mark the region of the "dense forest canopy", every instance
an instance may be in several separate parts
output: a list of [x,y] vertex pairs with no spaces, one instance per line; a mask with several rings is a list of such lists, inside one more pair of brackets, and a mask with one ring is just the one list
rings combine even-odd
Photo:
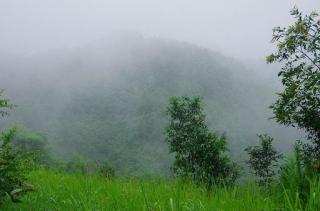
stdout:
[[210,130],[225,134],[230,142],[230,155],[240,161],[245,159],[244,148],[257,140],[256,133],[271,133],[275,139],[275,145],[283,152],[291,150],[291,143],[301,136],[298,132],[289,128],[280,128],[271,118],[273,113],[267,108],[274,101],[274,93],[281,89],[276,79],[276,73],[262,65],[246,67],[237,61],[207,49],[190,44],[157,38],[147,38],[137,35],[125,35],[106,39],[75,49],[64,49],[32,55],[20,59],[3,53],[0,58],[1,87],[6,88],[6,93],[17,106],[8,120],[0,122],[2,127],[8,126],[13,122],[22,124],[29,128],[46,134],[50,145],[57,159],[68,159],[75,155],[80,155],[89,160],[110,162],[117,172],[123,175],[170,175],[170,167],[172,160],[168,153],[168,147],[164,140],[164,127],[167,123],[165,111],[168,100],[171,96],[187,95],[202,97]]

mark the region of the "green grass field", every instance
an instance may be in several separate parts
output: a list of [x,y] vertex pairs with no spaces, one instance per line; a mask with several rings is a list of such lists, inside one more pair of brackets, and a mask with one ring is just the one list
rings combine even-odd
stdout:
[[[22,203],[6,203],[1,209],[6,210],[78,210],[163,210],[167,211],[180,210],[242,210],[248,211],[267,210],[298,210],[298,203],[293,202],[291,204],[285,194],[274,190],[268,193],[261,190],[255,185],[239,185],[231,188],[223,187],[215,187],[209,197],[204,188],[198,187],[191,183],[176,180],[166,181],[159,179],[140,180],[136,179],[115,179],[109,180],[103,179],[97,176],[90,176],[74,175],[44,170],[40,170],[33,172],[30,176],[30,182],[35,185],[35,191],[27,193],[22,199]],[[317,186],[317,192],[313,193],[315,199],[314,203],[307,206],[307,210],[314,210],[315,206],[319,206],[320,186]]]

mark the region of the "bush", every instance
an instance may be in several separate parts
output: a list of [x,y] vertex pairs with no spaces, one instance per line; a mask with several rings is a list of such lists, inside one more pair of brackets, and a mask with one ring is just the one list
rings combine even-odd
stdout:
[[70,173],[74,173],[79,174],[88,175],[92,174],[97,173],[98,165],[95,163],[91,161],[85,159],[81,156],[79,155],[75,155],[66,163],[65,168],[65,170]]
[[100,164],[99,167],[99,172],[102,177],[107,178],[111,178],[115,176],[115,172],[111,165],[108,163],[102,163],[104,164]]
[[26,179],[26,174],[31,170],[32,166],[32,161],[29,155],[21,152],[13,148],[11,142],[13,139],[17,129],[11,129],[2,133],[0,139],[0,202],[3,201],[6,196],[10,196],[13,201],[18,201],[18,196],[31,189],[32,189],[32,186],[25,183]]
[[111,165],[109,163],[105,162],[103,163],[95,162],[88,160],[84,159],[81,155],[74,155],[66,164],[65,162],[64,169],[65,171],[71,173],[87,175],[91,175],[96,174],[101,176],[105,178],[111,178],[115,176],[115,171]]

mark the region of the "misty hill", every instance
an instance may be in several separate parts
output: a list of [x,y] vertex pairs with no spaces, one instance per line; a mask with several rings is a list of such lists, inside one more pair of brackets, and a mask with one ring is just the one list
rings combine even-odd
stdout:
[[50,144],[57,158],[66,159],[77,153],[88,159],[106,161],[110,162],[120,174],[141,175],[148,174],[169,175],[171,160],[164,138],[164,127],[167,121],[166,108],[169,97],[176,95],[202,96],[210,129],[221,133],[225,132],[230,142],[231,155],[239,161],[244,159],[243,148],[255,142],[257,133],[268,133],[277,139],[276,145],[283,151],[291,149],[290,144],[299,136],[291,130],[278,127],[276,123],[267,119],[273,115],[267,107],[274,101],[274,93],[278,88],[275,78],[254,68],[247,68],[239,62],[207,49],[188,44],[174,41],[136,36],[120,36],[116,38],[110,38],[75,49],[63,49],[22,58],[4,55],[0,59],[1,76],[0,83],[14,103],[18,105],[10,118],[2,125],[7,126],[14,122],[21,123],[33,129],[47,134]]

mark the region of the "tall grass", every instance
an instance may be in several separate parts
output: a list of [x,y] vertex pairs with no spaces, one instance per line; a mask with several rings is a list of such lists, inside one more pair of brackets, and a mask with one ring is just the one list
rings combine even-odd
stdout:
[[[45,170],[38,170],[30,174],[30,180],[35,186],[35,192],[29,193],[22,198],[23,202],[18,204],[7,203],[0,207],[4,210],[65,210],[112,210],[162,210],[166,211],[191,210],[236,210],[254,211],[263,210],[298,210],[299,206],[290,200],[286,200],[285,194],[278,194],[276,188],[271,191],[266,192],[261,188],[254,184],[249,184],[232,187],[214,187],[213,192],[209,195],[204,187],[198,187],[191,182],[176,180],[167,181],[160,179],[136,180],[138,179],[113,179],[109,180],[103,179],[97,176],[91,176],[75,175]],[[313,183],[310,189],[312,198],[306,207],[307,210],[317,210],[313,208],[319,208],[320,185],[319,181]]]
[[283,193],[285,199],[287,203],[291,210],[320,210],[320,194],[319,176],[314,172],[305,166],[308,166],[303,163],[302,156],[302,152],[299,145],[295,145],[295,151],[294,156],[288,157],[286,162],[281,170],[280,181],[280,193]]

